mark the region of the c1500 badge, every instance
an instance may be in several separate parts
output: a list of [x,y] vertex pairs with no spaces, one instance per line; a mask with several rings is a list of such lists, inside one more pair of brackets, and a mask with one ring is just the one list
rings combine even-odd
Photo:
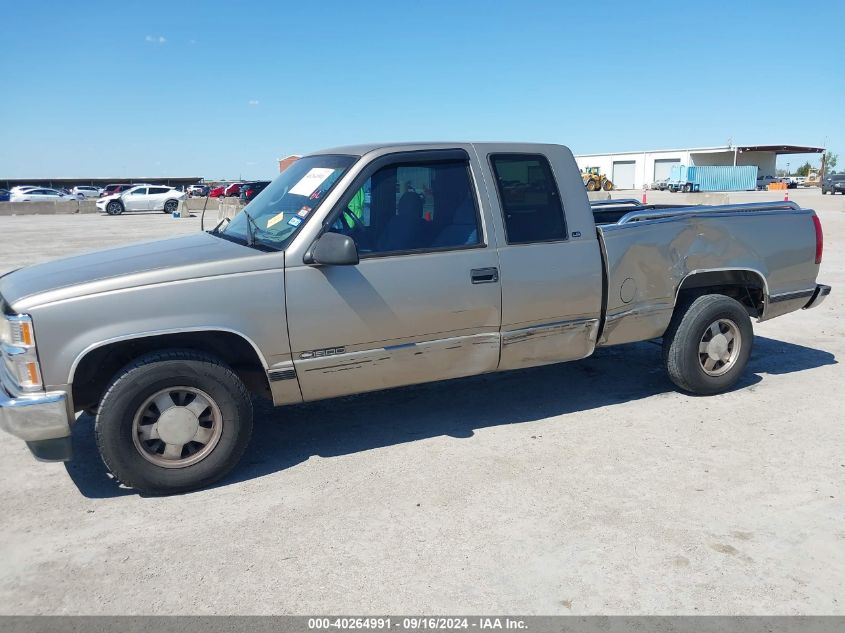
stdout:
[[345,347],[336,347],[332,348],[329,348],[303,352],[300,355],[300,359],[310,359],[331,356],[345,353]]

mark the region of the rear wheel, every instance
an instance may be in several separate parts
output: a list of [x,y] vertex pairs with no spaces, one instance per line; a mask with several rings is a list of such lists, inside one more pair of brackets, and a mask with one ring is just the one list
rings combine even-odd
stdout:
[[120,215],[124,209],[122,204],[118,201],[114,200],[109,202],[106,207],[106,212],[110,215]]
[[121,483],[145,493],[168,494],[186,491],[206,486],[226,475],[239,461],[248,444],[252,429],[252,405],[245,387],[232,370],[216,357],[189,350],[174,350],[146,354],[117,373],[99,405],[95,425],[97,444],[104,463]]
[[686,193],[690,193],[692,189],[692,188],[691,184],[688,183],[683,186],[683,192]]
[[722,295],[713,294],[701,296],[683,305],[679,305],[663,339],[663,358],[670,379],[682,390],[699,395],[708,395],[725,391],[734,385],[740,377],[749,359],[753,340],[753,327],[744,306],[732,298]]
[[607,180],[606,180],[602,183],[602,187],[604,191],[610,191],[613,189],[613,185],[611,181]]

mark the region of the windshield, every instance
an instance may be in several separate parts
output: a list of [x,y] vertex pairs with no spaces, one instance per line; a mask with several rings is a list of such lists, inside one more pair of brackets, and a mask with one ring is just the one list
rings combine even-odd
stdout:
[[265,188],[219,232],[229,238],[234,238],[245,243],[252,241],[257,245],[276,250],[283,249],[299,228],[318,207],[332,187],[355,161],[357,157],[338,155],[323,155],[302,158],[293,163],[274,181]]

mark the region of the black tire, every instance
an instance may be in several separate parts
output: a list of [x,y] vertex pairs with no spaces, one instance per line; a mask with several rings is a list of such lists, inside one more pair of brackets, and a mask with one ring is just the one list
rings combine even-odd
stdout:
[[163,211],[165,213],[172,214],[178,210],[178,200],[166,200]]
[[123,204],[117,200],[113,200],[108,203],[106,207],[107,214],[112,215],[119,215],[123,213],[124,209]]
[[[678,305],[663,339],[663,360],[670,379],[682,390],[696,395],[711,395],[728,390],[738,381],[749,359],[753,342],[753,327],[745,307],[737,301],[724,295],[712,294],[697,297]],[[725,371],[720,375],[709,375],[703,364],[712,362],[708,353],[699,352],[700,345],[708,345],[704,340],[713,324],[726,328],[725,339],[731,331],[729,323],[734,325],[739,335],[731,334],[734,345],[740,347],[734,351],[729,342],[725,353],[731,359],[720,367],[710,367],[711,372]]]
[[[99,404],[95,425],[95,434],[102,461],[120,482],[143,493],[154,494],[172,494],[205,487],[225,476],[238,463],[247,447],[252,431],[252,403],[244,384],[226,364],[214,356],[191,350],[167,350],[143,355],[117,373]],[[134,420],[151,396],[163,389],[185,387],[197,390],[208,396],[220,415],[221,432],[209,452],[197,462],[183,467],[164,467],[151,462],[136,444]]]
[[684,185],[683,190],[684,193],[690,193],[692,190],[692,186],[688,183]]

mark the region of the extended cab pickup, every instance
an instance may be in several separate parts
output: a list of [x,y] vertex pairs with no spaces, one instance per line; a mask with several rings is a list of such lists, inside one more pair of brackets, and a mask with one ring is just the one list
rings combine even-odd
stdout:
[[697,394],[720,393],[735,384],[750,356],[753,334],[750,318],[765,320],[821,303],[831,288],[815,283],[822,255],[822,232],[816,213],[787,202],[714,207],[656,207],[623,200],[590,204],[571,151],[560,145],[458,143],[354,146],[318,152],[297,161],[234,217],[208,232],[107,250],[20,269],[0,278],[3,319],[0,425],[23,440],[39,459],[65,460],[71,457],[71,426],[80,410],[96,414],[95,433],[102,458],[120,482],[146,492],[167,493],[204,486],[228,473],[244,452],[252,430],[251,392],[283,405],[411,384],[585,358],[602,346],[661,338],[668,377],[682,390]]

